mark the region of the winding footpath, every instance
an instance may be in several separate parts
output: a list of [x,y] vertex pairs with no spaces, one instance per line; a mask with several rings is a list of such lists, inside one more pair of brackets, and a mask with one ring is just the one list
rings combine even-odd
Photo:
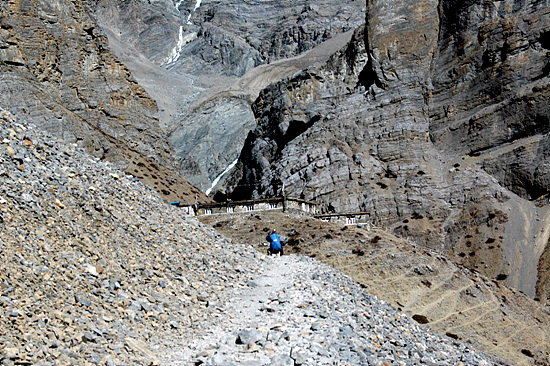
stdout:
[[245,282],[236,284],[222,292],[215,303],[209,303],[214,315],[208,323],[203,324],[195,339],[189,340],[188,346],[165,356],[163,364],[176,366],[199,365],[246,365],[250,366],[273,365],[483,365],[494,365],[499,363],[459,342],[432,333],[429,327],[419,325],[408,317],[399,313],[387,304],[368,294],[357,284],[341,273],[311,258],[294,255],[279,257],[260,256],[259,266]]

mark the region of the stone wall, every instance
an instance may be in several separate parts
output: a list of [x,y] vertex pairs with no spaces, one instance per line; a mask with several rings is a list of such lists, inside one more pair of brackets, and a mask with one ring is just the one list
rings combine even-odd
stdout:
[[274,198],[253,200],[241,201],[228,201],[224,203],[212,204],[201,204],[195,205],[181,204],[178,202],[174,202],[174,205],[181,207],[186,215],[196,215],[200,216],[204,215],[242,213],[271,210],[276,210],[288,212],[297,212],[307,214],[315,214],[316,210],[316,205],[315,203],[289,197],[285,198],[281,197]]

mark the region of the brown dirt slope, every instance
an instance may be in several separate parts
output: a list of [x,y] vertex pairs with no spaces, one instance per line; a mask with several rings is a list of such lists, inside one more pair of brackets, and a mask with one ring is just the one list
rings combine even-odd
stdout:
[[125,172],[134,176],[143,183],[155,189],[166,202],[179,201],[191,204],[197,203],[207,203],[212,201],[204,192],[166,168],[139,154],[129,154],[128,161],[129,162]]
[[543,254],[542,254],[538,264],[538,269],[539,277],[537,285],[537,297],[540,299],[542,303],[548,304],[550,300],[550,245],[547,245],[544,250]]
[[549,365],[550,346],[549,313],[544,307],[524,295],[505,286],[499,281],[488,279],[459,265],[432,251],[422,248],[379,229],[366,230],[358,227],[324,222],[311,218],[274,212],[206,216],[201,218],[203,222],[214,226],[218,231],[232,238],[234,242],[252,244],[262,251],[266,250],[264,239],[268,228],[275,228],[282,235],[289,238],[284,253],[298,253],[314,257],[346,273],[365,286],[368,292],[390,303],[419,322],[428,324],[436,331],[458,340],[471,343],[474,347],[502,358],[515,365]]

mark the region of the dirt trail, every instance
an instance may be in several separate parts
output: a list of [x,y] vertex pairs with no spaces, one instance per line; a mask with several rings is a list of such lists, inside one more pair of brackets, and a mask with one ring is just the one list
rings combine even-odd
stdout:
[[462,341],[470,342],[480,349],[508,360],[515,365],[531,365],[535,359],[541,364],[549,364],[550,316],[542,306],[526,296],[505,286],[503,281],[488,279],[457,265],[439,254],[417,246],[381,230],[366,231],[356,227],[321,222],[310,218],[303,218],[276,213],[224,215],[202,219],[238,243],[256,244],[257,248],[264,250],[261,244],[264,230],[275,227],[283,236],[292,233],[284,252],[294,252],[311,256],[347,274],[367,288],[368,292],[394,305],[398,310],[425,320],[437,331]]
[[[198,337],[190,342],[189,347],[167,357],[165,363],[173,366],[194,365],[202,360],[206,360],[216,352],[222,353],[228,349],[224,344],[232,344],[239,330],[258,329],[265,334],[269,329],[287,324],[292,313],[274,316],[265,310],[266,306],[282,297],[284,292],[295,284],[296,275],[310,273],[312,268],[309,262],[300,260],[300,256],[261,256],[261,266],[256,269],[256,274],[245,283],[241,283],[224,291],[219,300],[216,309],[218,310],[211,322],[203,324]],[[250,352],[249,357],[244,357],[246,362],[256,359],[257,355]]]
[[413,320],[397,312],[394,308],[370,295],[350,278],[322,263],[307,257],[298,255],[286,255],[282,257],[260,256],[260,261],[248,280],[224,291],[217,300],[215,316],[208,322],[204,323],[194,339],[190,340],[187,347],[167,356],[164,364],[173,366],[196,365],[220,366],[237,365],[260,366],[333,365],[337,364],[382,366],[392,360],[397,364],[459,364],[461,360],[469,364],[483,365],[504,364],[493,362],[492,358],[472,350],[466,345],[433,334],[429,328],[416,324]]
[[247,322],[254,321],[261,315],[260,311],[261,305],[278,296],[279,292],[291,286],[294,282],[294,273],[302,273],[307,271],[303,262],[299,262],[295,256],[268,256],[267,255],[265,260],[266,266],[262,271],[253,281],[253,285],[246,288],[244,292],[237,293],[235,297],[230,296],[230,303],[227,304],[228,312],[234,314],[236,322],[243,324]]

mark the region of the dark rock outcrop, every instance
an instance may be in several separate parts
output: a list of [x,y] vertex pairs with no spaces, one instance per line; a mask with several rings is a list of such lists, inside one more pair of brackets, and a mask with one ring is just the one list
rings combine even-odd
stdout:
[[146,180],[168,199],[176,198],[184,192],[190,192],[194,189],[178,176],[171,150],[159,126],[157,105],[135,80],[127,69],[107,47],[107,39],[89,15],[85,1],[34,2],[22,1],[0,2],[0,104],[20,117],[30,118],[42,128],[70,142],[77,144],[99,158],[109,160],[129,172]]
[[358,30],[349,45],[321,67],[314,67],[265,89],[253,105],[259,126],[249,135],[229,187],[253,197],[278,195],[283,184],[287,194],[318,201],[322,211],[370,211],[373,223],[388,227],[401,236],[412,237],[428,246],[445,252],[458,261],[534,296],[537,277],[536,264],[547,241],[547,207],[534,201],[549,192],[547,161],[549,77],[548,34],[550,19],[547,1],[503,2],[497,3],[438,1],[368,1],[366,27]]

